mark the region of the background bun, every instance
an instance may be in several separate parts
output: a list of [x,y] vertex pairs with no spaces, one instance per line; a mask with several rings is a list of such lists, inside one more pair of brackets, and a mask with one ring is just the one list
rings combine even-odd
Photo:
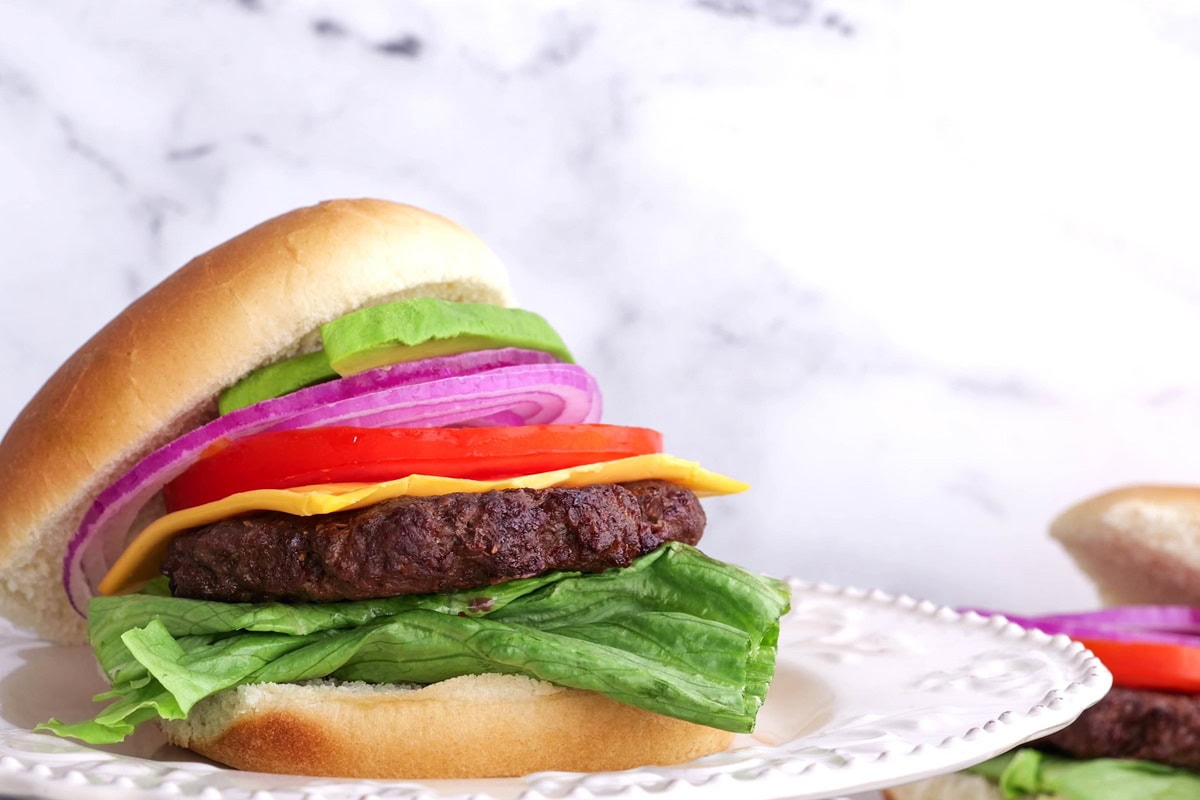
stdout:
[[1200,488],[1136,486],[1108,492],[1083,502],[1067,510],[1051,524],[1051,535],[1061,543],[1080,567],[1095,583],[1104,605],[1173,604],[1200,606]]
[[65,546],[95,496],[147,453],[215,416],[215,395],[249,371],[311,345],[318,326],[359,307],[417,295],[507,305],[511,300],[505,268],[482,242],[446,219],[412,207],[376,200],[336,200],[293,211],[261,224],[191,261],[128,307],[65,362],[22,411],[0,444],[0,615],[56,641],[83,641],[85,623],[70,609],[60,578]]
[[436,778],[516,776],[546,770],[581,771],[621,770],[648,764],[674,764],[723,750],[732,742],[733,734],[666,717],[622,704],[598,694],[565,688],[519,676],[491,675],[463,676],[421,688],[316,682],[308,684],[265,684],[239,687],[211,697],[194,706],[187,720],[160,723],[170,741],[242,770],[363,778]]

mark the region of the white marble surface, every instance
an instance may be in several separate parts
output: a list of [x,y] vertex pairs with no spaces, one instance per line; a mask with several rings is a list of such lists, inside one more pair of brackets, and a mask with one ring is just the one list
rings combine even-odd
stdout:
[[523,303],[548,315],[605,388],[609,421],[661,427],[671,450],[753,482],[752,494],[710,503],[709,551],[764,570],[914,593],[946,602],[1030,610],[1091,605],[1092,593],[1044,532],[1050,518],[1069,503],[1106,487],[1136,481],[1200,482],[1200,102],[1200,14],[1190,2],[926,2],[922,0],[745,0],[562,2],[120,2],[9,0],[0,7],[0,201],[5,245],[0,274],[0,430],[60,361],[126,303],[192,255],[273,213],[326,197],[374,195],[425,205],[459,220],[491,242],[511,266]]
[[525,304],[548,315],[605,387],[609,421],[659,426],[674,451],[754,482],[753,494],[711,503],[710,551],[764,570],[907,592],[947,602],[1028,610],[1088,606],[1094,597],[1044,532],[1050,518],[1074,499],[1134,480],[1200,483],[1200,144],[1200,14],[1190,2],[926,2],[922,0],[745,0],[562,2],[84,2],[9,0],[0,7],[0,206],[5,243],[0,275],[0,430],[66,355],[131,299],[192,255],[273,213],[326,197],[376,195],[424,205],[458,219],[490,241],[508,261]]

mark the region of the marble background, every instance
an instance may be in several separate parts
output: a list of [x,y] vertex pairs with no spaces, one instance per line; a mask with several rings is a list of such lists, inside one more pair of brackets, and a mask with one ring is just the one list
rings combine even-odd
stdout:
[[871,0],[682,0],[582,2],[118,2],[7,0],[0,8],[0,317],[0,431],[64,357],[133,298],[190,257],[267,216],[330,196],[380,196],[423,205],[457,219],[493,244],[509,263],[523,303],[548,315],[605,388],[609,421],[661,427],[672,451],[754,482],[752,494],[713,502],[707,550],[759,569],[913,593],[945,602],[1031,610],[1092,605],[1092,592],[1045,534],[1048,521],[1069,503],[1107,487],[1137,481],[1200,482],[1200,224],[1200,13],[1190,1],[1086,2]]
[[609,421],[661,427],[672,451],[753,482],[752,494],[711,502],[710,552],[763,570],[914,593],[945,602],[1028,610],[1089,606],[1094,596],[1044,531],[1055,513],[1092,492],[1133,481],[1200,482],[1200,224],[1200,14],[1190,2],[927,2],[923,0],[708,0],[407,3],[255,0],[178,3],[8,0],[0,8],[0,357],[0,431],[63,358],[128,302],[191,256],[270,215],[327,197],[380,196],[423,205],[457,219],[494,245],[510,265],[522,302],[552,319],[605,390]]

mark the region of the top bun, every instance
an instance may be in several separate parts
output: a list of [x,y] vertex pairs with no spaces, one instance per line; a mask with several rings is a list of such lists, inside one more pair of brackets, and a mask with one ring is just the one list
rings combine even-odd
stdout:
[[1095,582],[1104,605],[1163,604],[1200,606],[1200,488],[1149,486],[1134,486],[1111,491],[1085,501],[1067,510],[1052,523],[1051,535],[1063,545],[1079,566]]
[[146,454],[216,416],[216,395],[254,368],[314,347],[319,326],[358,308],[417,296],[502,305],[511,303],[508,275],[495,255],[478,239],[446,219],[413,207],[377,200],[331,200],[271,219],[192,260],[128,307],[67,360],[22,411],[0,443],[0,614],[55,641],[83,641],[86,624],[70,607],[60,578],[65,547],[94,497]]

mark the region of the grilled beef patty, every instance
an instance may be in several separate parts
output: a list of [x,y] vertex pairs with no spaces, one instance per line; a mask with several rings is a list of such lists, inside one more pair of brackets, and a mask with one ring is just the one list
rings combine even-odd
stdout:
[[1200,770],[1200,696],[1156,691],[1114,688],[1099,703],[1084,712],[1071,726],[1037,742],[1038,749],[1052,749],[1080,758],[1119,758],[1142,759],[1192,770]]
[[669,540],[697,544],[705,528],[705,513],[692,491],[660,480],[577,488],[519,489],[428,497],[402,497],[363,509],[310,517],[271,512],[250,517],[227,520],[181,534],[170,543],[162,566],[175,596],[230,602],[325,602],[464,590],[558,570],[593,572],[625,566]]

